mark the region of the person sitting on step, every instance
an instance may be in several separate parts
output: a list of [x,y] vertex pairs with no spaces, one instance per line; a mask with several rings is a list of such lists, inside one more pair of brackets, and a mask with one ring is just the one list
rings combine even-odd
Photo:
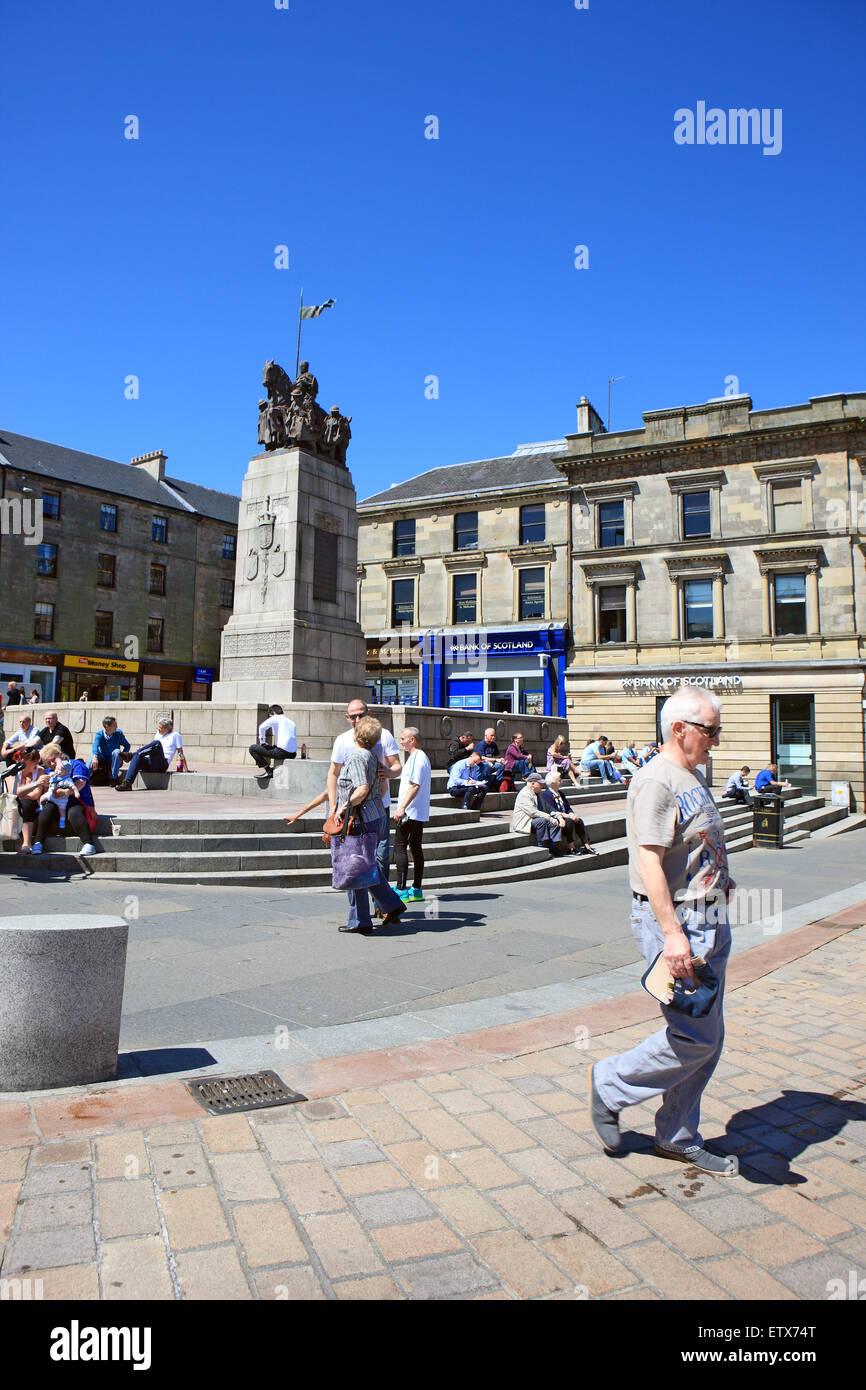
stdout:
[[561,817],[564,822],[562,828],[563,840],[567,847],[566,853],[574,855],[593,855],[597,852],[589,845],[588,835],[584,821],[571,807],[561,790],[561,775],[557,769],[551,769],[545,779],[546,787],[541,791],[538,803],[542,810]]

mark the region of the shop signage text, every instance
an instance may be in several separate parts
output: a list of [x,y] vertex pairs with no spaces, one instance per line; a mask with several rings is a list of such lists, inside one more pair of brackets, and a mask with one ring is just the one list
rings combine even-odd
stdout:
[[629,693],[651,693],[672,691],[681,687],[695,687],[711,690],[719,690],[731,693],[740,693],[744,689],[742,676],[735,674],[719,674],[715,675],[645,677],[624,677],[621,682],[622,689]]
[[127,661],[118,659],[75,655],[64,655],[64,667],[114,672],[138,672],[140,664],[138,661]]
[[195,668],[194,683],[202,683],[209,684],[213,682],[214,676],[214,668]]

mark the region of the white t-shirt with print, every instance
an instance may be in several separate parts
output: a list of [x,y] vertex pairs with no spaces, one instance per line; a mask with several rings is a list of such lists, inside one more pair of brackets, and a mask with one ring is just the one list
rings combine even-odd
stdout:
[[410,784],[417,784],[419,789],[405,811],[406,819],[429,822],[430,810],[431,778],[431,764],[427,755],[417,747],[407,758],[402,771],[399,785],[398,804],[402,802],[404,795],[408,794]]

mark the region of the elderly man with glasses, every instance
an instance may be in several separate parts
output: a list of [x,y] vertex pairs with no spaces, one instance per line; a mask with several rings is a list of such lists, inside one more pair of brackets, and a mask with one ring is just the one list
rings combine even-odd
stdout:
[[712,1175],[736,1176],[737,1158],[706,1150],[698,1128],[702,1095],[721,1055],[724,1032],[722,1015],[725,969],[731,945],[726,903],[734,885],[729,876],[722,818],[704,778],[697,769],[706,763],[710,749],[717,746],[721,728],[719,701],[711,693],[682,689],[665,701],[660,717],[663,736],[662,752],[634,776],[628,792],[627,817],[633,934],[649,966],[661,952],[672,977],[694,984],[692,957],[703,957],[719,984],[718,992],[701,1017],[662,1004],[665,1027],[629,1051],[596,1063],[588,1072],[592,1122],[607,1152],[620,1150],[619,1111],[661,1095],[655,1123],[655,1152],[663,1157],[682,1161]]

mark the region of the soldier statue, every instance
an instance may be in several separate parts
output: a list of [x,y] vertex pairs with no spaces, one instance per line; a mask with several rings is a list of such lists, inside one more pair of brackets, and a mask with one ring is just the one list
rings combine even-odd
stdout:
[[337,406],[333,406],[326,419],[324,429],[324,442],[326,449],[333,454],[336,462],[346,465],[346,454],[348,443],[351,438],[350,421],[352,417],[345,418],[341,415]]

